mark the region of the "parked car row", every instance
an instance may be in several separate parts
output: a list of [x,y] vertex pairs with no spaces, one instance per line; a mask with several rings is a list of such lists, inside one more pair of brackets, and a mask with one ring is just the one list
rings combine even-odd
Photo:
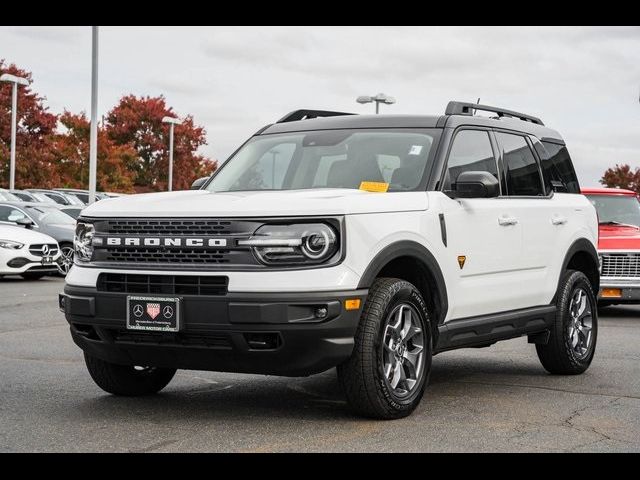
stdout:
[[[0,277],[7,275],[19,275],[26,279],[36,279],[54,273],[66,275],[73,264],[73,245],[76,220],[89,201],[89,192],[85,190],[69,189],[60,189],[51,190],[41,189],[12,190],[0,189]],[[96,192],[97,200],[118,196],[121,194]]]

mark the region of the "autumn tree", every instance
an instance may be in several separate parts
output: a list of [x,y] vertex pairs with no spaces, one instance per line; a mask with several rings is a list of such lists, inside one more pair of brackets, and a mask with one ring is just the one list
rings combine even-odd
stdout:
[[[60,123],[65,131],[57,135],[55,143],[56,167],[58,175],[62,182],[60,186],[70,188],[86,188],[88,184],[89,172],[89,151],[90,123],[84,112],[76,115],[66,110],[60,117]],[[108,137],[106,130],[100,125],[98,132],[97,172],[96,185],[98,190],[107,191],[129,192],[133,191],[135,172],[138,159],[136,151],[131,144],[118,145]]]
[[[168,168],[169,125],[161,123],[164,116],[178,117],[172,108],[167,106],[164,97],[140,97],[129,95],[122,98],[117,106],[106,115],[105,129],[108,139],[118,146],[131,145],[137,153],[138,162],[130,166],[134,173],[134,183],[137,191],[167,190]],[[175,125],[174,136],[174,152],[173,189],[187,189],[196,178],[209,175],[216,169],[217,163],[197,153],[198,149],[206,143],[206,133],[203,127],[194,125],[193,116],[186,116],[180,125]]]
[[[16,188],[41,187],[47,188],[59,186],[60,180],[55,171],[55,162],[54,149],[52,143],[57,124],[57,115],[50,113],[44,105],[44,99],[31,89],[32,77],[30,72],[20,69],[14,64],[6,64],[5,60],[0,59],[0,75],[7,73],[28,79],[31,85],[18,87],[17,131],[16,136]],[[0,86],[0,186],[8,187],[9,180],[11,133],[12,83],[2,82]]]
[[610,168],[606,170],[602,178],[600,179],[600,183],[605,186],[611,188],[618,188],[631,190],[637,193],[640,193],[640,168],[632,170],[629,164],[624,164],[620,165],[616,164],[615,168]]

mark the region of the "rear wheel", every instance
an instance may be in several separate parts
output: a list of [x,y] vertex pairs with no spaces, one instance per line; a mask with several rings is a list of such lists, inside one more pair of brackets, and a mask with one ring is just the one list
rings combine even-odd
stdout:
[[172,379],[176,372],[176,369],[149,367],[128,366],[113,364],[89,355],[85,353],[84,355],[87,368],[91,376],[97,385],[106,392],[116,395],[123,396],[143,396],[157,393],[165,387]]
[[354,350],[349,360],[338,367],[338,375],[350,405],[357,413],[369,417],[383,419],[394,419],[407,416],[416,408],[423,396],[431,368],[432,343],[428,312],[424,300],[418,290],[411,284],[402,280],[381,277],[375,281],[369,293],[355,338]]
[[564,276],[558,289],[556,305],[557,309],[555,322],[551,329],[548,344],[537,344],[536,349],[540,360],[544,368],[550,373],[568,375],[584,373],[590,365],[595,353],[597,337],[597,301],[588,278],[582,272],[574,271],[568,271]]

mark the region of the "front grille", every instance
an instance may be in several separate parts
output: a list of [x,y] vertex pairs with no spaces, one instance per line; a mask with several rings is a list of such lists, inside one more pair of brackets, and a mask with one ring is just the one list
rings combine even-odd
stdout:
[[640,254],[632,253],[612,253],[602,255],[602,271],[601,276],[606,277],[633,278],[640,277]]
[[107,232],[112,234],[125,235],[143,235],[147,234],[154,235],[227,235],[245,232],[240,232],[234,231],[238,222],[204,219],[180,220],[167,219],[143,220],[136,219],[134,220],[108,220],[106,223]]
[[113,331],[115,343],[122,343],[146,344],[161,345],[177,345],[228,349],[233,348],[228,334],[223,332],[216,332],[196,333],[192,332],[186,333],[171,333],[144,331],[138,332],[130,330],[118,330]]
[[[176,219],[154,218],[147,219],[135,218],[124,219],[99,219],[94,222],[97,236],[102,238],[112,236],[121,239],[129,237],[143,240],[147,238],[159,239],[162,246],[154,246],[142,243],[138,245],[123,244],[95,244],[92,261],[97,264],[118,265],[129,265],[148,269],[161,268],[169,268],[183,270],[202,270],[210,267],[253,266],[259,265],[250,248],[237,246],[236,239],[249,238],[263,223],[252,220],[197,218]],[[210,247],[187,246],[188,239],[199,239]],[[164,246],[162,239],[178,239],[182,241],[174,246]],[[225,240],[227,245],[208,244],[208,240]]]
[[201,264],[224,264],[230,262],[230,251],[226,250],[204,250],[184,249],[166,250],[146,248],[107,248],[105,260],[109,262],[131,262],[152,263]]
[[[45,244],[33,244],[29,246],[29,250],[30,254],[36,256],[40,257],[44,256],[42,249]],[[47,256],[53,256],[57,255],[58,251],[58,246],[55,244],[46,244],[49,249]]]
[[98,291],[121,293],[154,294],[183,295],[227,295],[228,276],[201,276],[193,275],[189,276],[159,275],[120,274],[112,273],[101,273],[98,278],[97,287]]

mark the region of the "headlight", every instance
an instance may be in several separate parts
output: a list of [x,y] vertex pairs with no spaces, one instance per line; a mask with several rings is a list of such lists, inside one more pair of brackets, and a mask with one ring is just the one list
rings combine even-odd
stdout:
[[237,241],[239,246],[250,246],[260,261],[268,265],[278,265],[319,264],[327,262],[335,256],[339,249],[339,243],[337,234],[331,226],[321,223],[311,223],[309,224],[277,225],[264,225],[258,229],[250,239]]
[[74,248],[76,256],[78,260],[87,262],[91,260],[93,252],[93,247],[92,242],[95,232],[93,224],[83,222],[79,221],[76,226],[76,230],[74,240]]
[[10,249],[15,250],[21,249],[24,245],[24,244],[17,242],[9,240],[0,240],[0,248]]

